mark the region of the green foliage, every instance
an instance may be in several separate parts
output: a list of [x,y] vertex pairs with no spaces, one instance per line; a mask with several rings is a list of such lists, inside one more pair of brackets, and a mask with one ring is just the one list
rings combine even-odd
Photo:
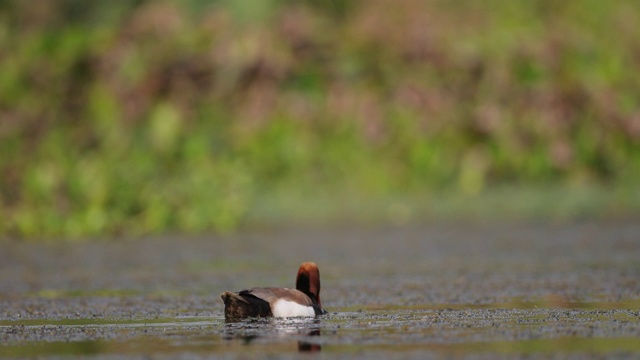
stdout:
[[59,236],[74,237],[167,232],[231,231],[241,225],[253,208],[265,208],[265,194],[308,194],[310,201],[320,196],[350,194],[355,200],[440,191],[473,196],[500,185],[594,184],[634,189],[640,170],[640,74],[636,54],[640,53],[640,4],[624,1],[396,1],[392,7],[385,1],[265,1],[249,6],[232,1],[124,1],[86,5],[86,1],[52,0],[45,4],[20,1],[0,1],[0,230],[0,234],[33,238]]

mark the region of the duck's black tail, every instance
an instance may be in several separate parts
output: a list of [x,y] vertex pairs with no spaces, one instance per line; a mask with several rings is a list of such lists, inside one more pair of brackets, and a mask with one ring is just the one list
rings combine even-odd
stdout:
[[252,295],[244,291],[238,293],[230,292],[225,292],[220,295],[225,305],[225,319],[233,321],[246,318],[257,317],[267,317],[272,316],[271,309],[269,303]]

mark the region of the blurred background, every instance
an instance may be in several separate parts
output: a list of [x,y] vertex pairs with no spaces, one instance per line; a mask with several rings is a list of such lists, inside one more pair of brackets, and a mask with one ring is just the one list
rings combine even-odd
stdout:
[[483,219],[629,217],[640,213],[640,1],[363,0],[258,0],[112,1],[58,0],[38,1],[1,0],[0,11],[0,238],[68,239],[172,233],[228,232],[250,227],[355,222],[401,224],[448,219]]

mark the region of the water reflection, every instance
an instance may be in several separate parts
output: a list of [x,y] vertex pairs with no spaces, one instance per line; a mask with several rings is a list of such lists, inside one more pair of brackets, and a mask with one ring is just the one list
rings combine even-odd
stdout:
[[225,322],[224,339],[228,341],[237,340],[241,340],[243,344],[248,345],[259,339],[267,338],[265,339],[286,338],[297,339],[298,351],[303,352],[320,352],[321,346],[317,341],[313,341],[313,337],[320,336],[320,320],[313,318],[289,318],[285,319],[265,318],[252,318],[239,320],[227,319]]

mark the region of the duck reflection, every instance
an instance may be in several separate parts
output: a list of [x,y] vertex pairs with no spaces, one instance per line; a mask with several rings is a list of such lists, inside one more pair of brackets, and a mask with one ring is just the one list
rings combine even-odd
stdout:
[[316,352],[321,351],[321,346],[318,341],[314,341],[313,337],[320,336],[320,320],[313,318],[288,318],[284,319],[272,318],[251,318],[249,319],[236,320],[230,319],[226,319],[224,336],[225,340],[242,340],[243,344],[248,345],[259,339],[274,339],[290,338],[297,339],[298,351],[303,352]]
[[[310,341],[299,340],[298,343],[298,351],[301,352],[317,352],[321,351],[321,345],[318,343],[308,342]],[[312,330],[306,335],[309,336],[320,336],[320,329],[314,329],[316,330]]]

